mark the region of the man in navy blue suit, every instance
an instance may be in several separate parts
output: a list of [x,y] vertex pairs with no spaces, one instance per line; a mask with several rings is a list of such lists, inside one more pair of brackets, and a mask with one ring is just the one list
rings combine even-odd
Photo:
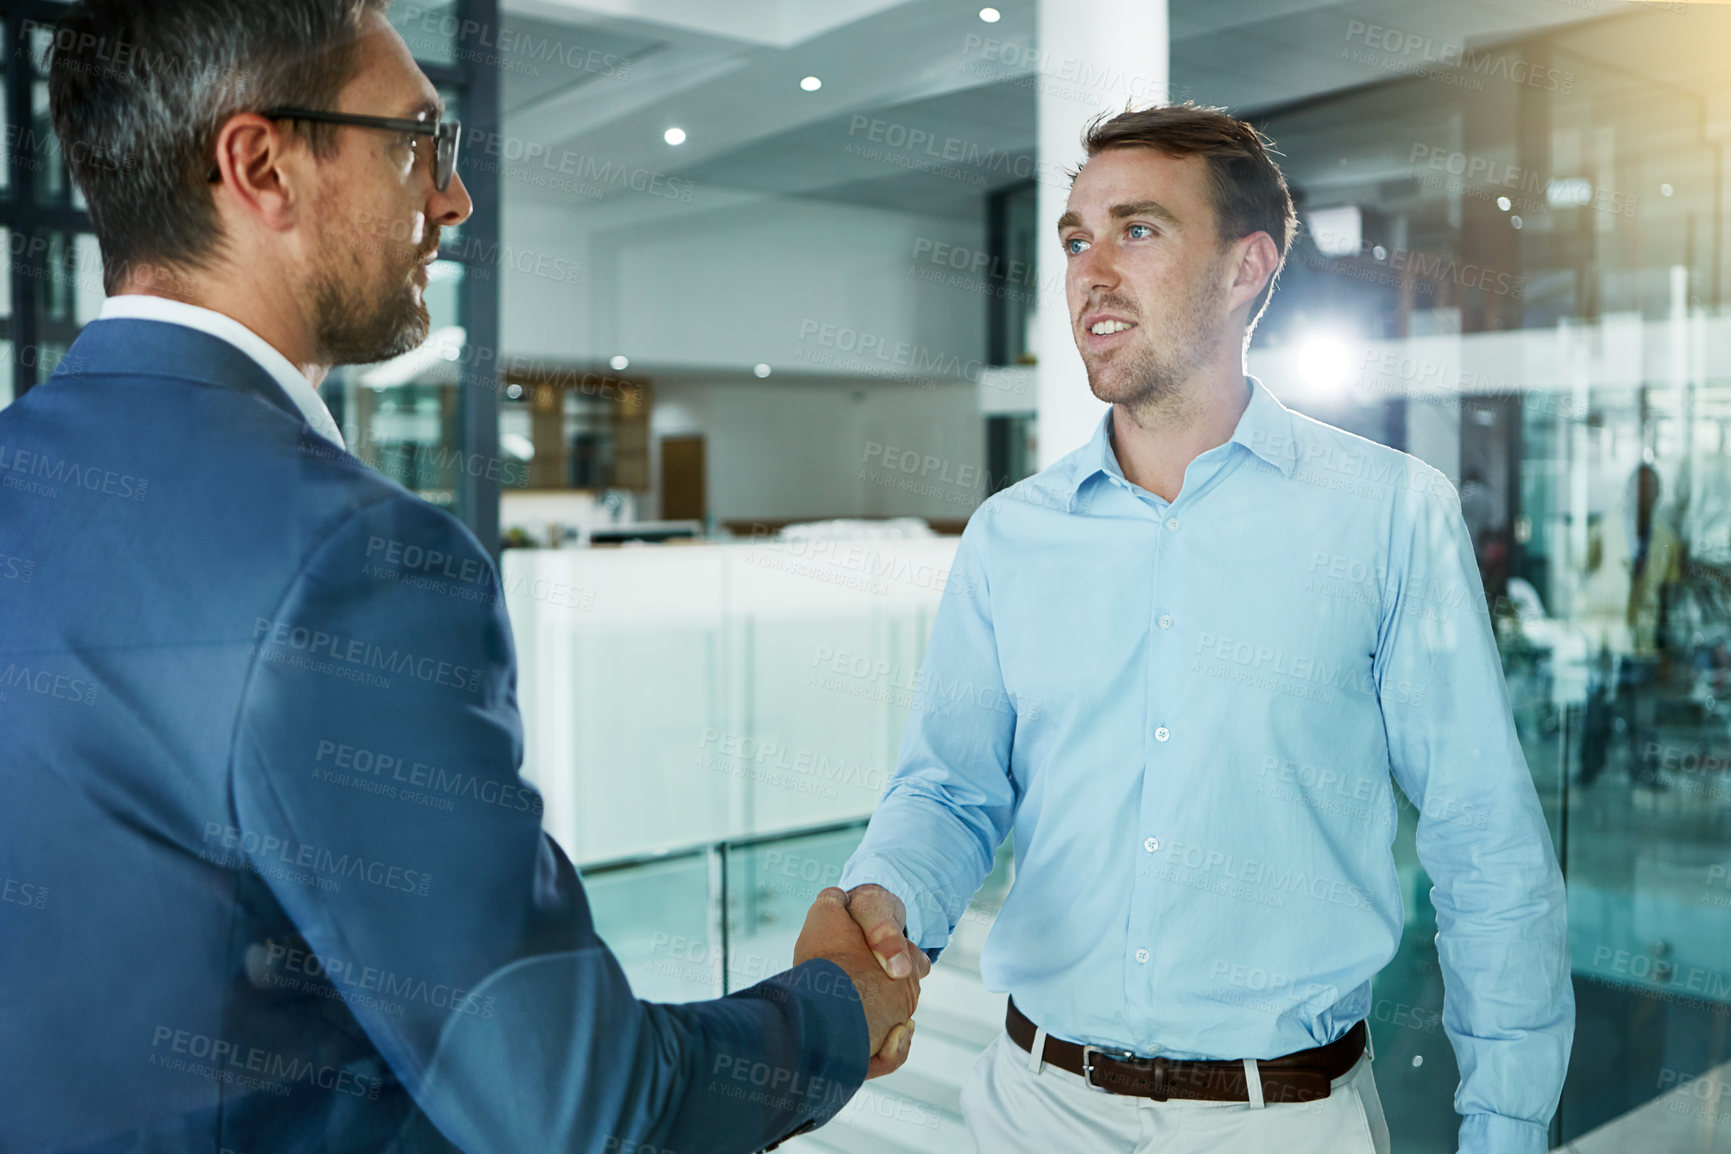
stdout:
[[[471,213],[441,101],[375,0],[82,0],[56,30],[49,87],[55,126],[101,239],[108,303],[47,381],[0,416],[0,1151],[679,1151],[752,1151],[831,1118],[864,1080],[903,1061],[918,983],[884,976],[836,890],[827,892],[799,938],[793,969],[728,998],[683,1006],[640,1003],[594,928],[579,877],[539,826],[540,801],[523,781],[512,638],[490,557],[461,525],[352,458],[314,388],[332,363],[379,361],[420,344],[430,323],[422,297],[440,233]],[[365,786],[368,778],[441,782],[438,806]]]

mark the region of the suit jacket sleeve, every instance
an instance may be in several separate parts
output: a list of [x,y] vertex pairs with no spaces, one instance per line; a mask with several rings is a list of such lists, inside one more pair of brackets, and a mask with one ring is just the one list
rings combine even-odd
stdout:
[[540,798],[517,774],[522,752],[511,635],[496,573],[477,541],[451,517],[415,499],[387,499],[352,514],[315,549],[274,613],[251,623],[256,650],[234,739],[232,777],[237,843],[285,909],[394,1073],[445,1135],[469,1151],[752,1151],[839,1111],[864,1079],[869,1043],[857,992],[843,971],[828,962],[810,962],[733,996],[704,1003],[665,1005],[637,1001],[615,957],[595,933],[582,885],[568,859],[540,830]]

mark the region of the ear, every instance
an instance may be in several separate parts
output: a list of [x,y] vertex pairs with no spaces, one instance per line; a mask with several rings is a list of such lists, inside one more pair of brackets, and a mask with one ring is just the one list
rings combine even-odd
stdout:
[[221,179],[215,190],[216,201],[274,231],[286,231],[295,224],[296,210],[305,198],[309,151],[272,121],[254,112],[234,114],[220,129],[217,137],[214,175]]
[[1279,253],[1269,234],[1263,230],[1239,239],[1235,244],[1235,274],[1230,290],[1229,301],[1230,309],[1234,311],[1247,306],[1257,299],[1278,267]]

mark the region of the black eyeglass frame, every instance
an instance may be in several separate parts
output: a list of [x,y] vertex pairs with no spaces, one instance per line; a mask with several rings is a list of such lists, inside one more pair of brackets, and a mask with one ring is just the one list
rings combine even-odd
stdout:
[[[289,107],[280,107],[263,111],[259,114],[271,120],[290,119],[367,128],[433,137],[435,141],[434,176],[436,190],[447,191],[455,171],[459,153],[462,129],[460,121],[441,121],[433,122],[403,118],[390,118]],[[213,169],[212,180],[220,179],[219,170]]]

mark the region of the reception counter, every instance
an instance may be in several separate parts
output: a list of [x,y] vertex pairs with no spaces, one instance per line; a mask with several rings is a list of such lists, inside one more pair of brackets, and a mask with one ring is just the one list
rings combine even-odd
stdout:
[[780,541],[587,549],[507,550],[500,567],[518,650],[526,751],[524,773],[545,796],[544,824],[578,864],[868,815],[893,770],[910,694],[957,544],[954,536],[903,540]]

